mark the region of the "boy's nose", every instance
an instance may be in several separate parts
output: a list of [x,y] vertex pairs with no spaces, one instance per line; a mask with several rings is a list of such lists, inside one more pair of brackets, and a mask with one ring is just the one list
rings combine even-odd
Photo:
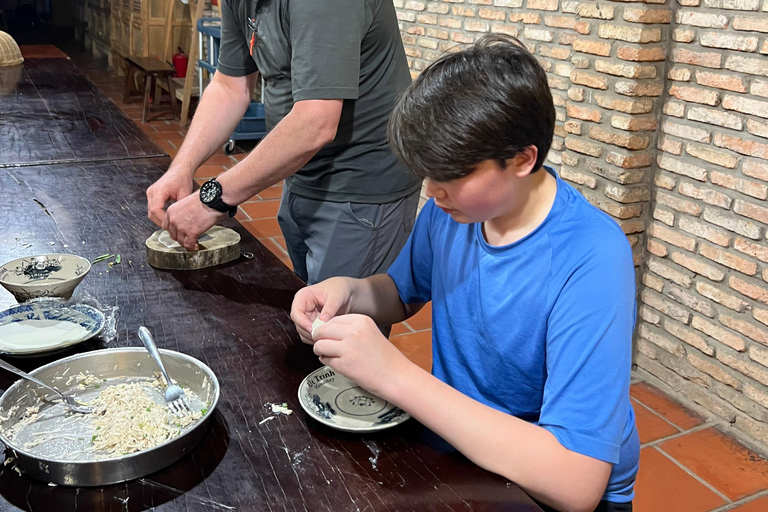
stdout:
[[425,195],[430,198],[435,198],[439,199],[444,197],[445,195],[444,189],[437,184],[436,182],[429,178],[425,178],[424,183],[425,188],[424,189]]

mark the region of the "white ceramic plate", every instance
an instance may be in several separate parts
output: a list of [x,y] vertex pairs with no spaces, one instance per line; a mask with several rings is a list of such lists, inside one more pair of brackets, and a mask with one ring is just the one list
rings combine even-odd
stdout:
[[323,424],[336,429],[349,432],[374,432],[395,426],[409,419],[410,415],[387,401],[367,391],[329,367],[325,366],[307,376],[299,386],[298,396],[301,407],[313,418]]
[[0,312],[0,353],[10,355],[28,355],[44,353],[62,349],[87,340],[100,333],[106,323],[103,312],[84,304],[64,304],[45,301],[15,306]]

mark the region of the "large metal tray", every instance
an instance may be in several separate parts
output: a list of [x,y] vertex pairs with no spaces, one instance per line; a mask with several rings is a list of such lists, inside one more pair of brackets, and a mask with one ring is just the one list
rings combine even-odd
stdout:
[[[218,401],[220,390],[218,380],[209,367],[192,357],[178,352],[160,349],[161,357],[171,377],[199,397],[200,402],[208,404],[207,410],[199,421],[183,430],[180,435],[154,448],[122,456],[97,460],[68,460],[56,455],[46,456],[33,449],[25,450],[22,443],[10,441],[5,432],[23,418],[26,408],[42,404],[40,398],[55,395],[27,380],[16,381],[0,398],[0,416],[5,417],[14,411],[5,421],[0,422],[0,439],[15,458],[14,462],[21,471],[41,480],[67,486],[101,486],[139,478],[159,470],[177,461],[192,449],[205,434]],[[151,378],[158,369],[144,348],[113,348],[80,354],[56,361],[34,370],[31,374],[65,392],[77,396],[85,392],[77,389],[78,382],[66,385],[69,376],[87,372],[101,379],[121,379]],[[45,403],[42,408],[53,406]]]

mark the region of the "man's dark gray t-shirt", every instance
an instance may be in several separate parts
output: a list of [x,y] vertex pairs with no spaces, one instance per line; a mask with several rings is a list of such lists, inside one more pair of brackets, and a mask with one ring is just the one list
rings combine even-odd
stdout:
[[228,76],[243,76],[259,71],[266,82],[264,91],[267,128],[271,129],[290,112],[294,102],[315,99],[343,99],[344,103],[336,138],[317,153],[306,166],[286,181],[288,189],[295,194],[313,199],[340,202],[384,203],[402,199],[420,188],[420,181],[397,161],[386,141],[387,121],[397,97],[410,83],[410,74],[401,40],[393,2],[389,0],[222,0],[221,4],[222,16],[222,34],[218,70]]

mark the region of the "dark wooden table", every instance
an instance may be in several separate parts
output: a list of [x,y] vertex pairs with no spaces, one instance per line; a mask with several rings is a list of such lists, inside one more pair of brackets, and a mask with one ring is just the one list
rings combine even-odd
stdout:
[[22,66],[0,67],[0,168],[23,165],[108,161],[131,158],[162,156],[166,154],[141,129],[121,112],[113,102],[97,89],[69,59],[61,58],[27,58]]
[[[106,163],[53,165],[0,169],[0,261],[47,252],[72,252],[92,259],[104,253],[121,253],[122,263],[110,268],[103,262],[95,265],[75,294],[89,293],[106,306],[119,306],[116,340],[107,345],[101,340],[88,341],[60,355],[11,361],[28,370],[72,353],[112,346],[141,346],[134,332],[140,324],[153,330],[159,346],[190,354],[209,365],[221,380],[221,397],[212,429],[192,452],[165,470],[128,483],[101,488],[50,487],[0,465],[0,510],[55,511],[302,511],[540,511],[519,487],[479,468],[456,453],[438,449],[415,420],[374,435],[349,435],[329,429],[310,419],[298,405],[297,390],[302,379],[320,365],[309,347],[301,343],[288,314],[292,298],[302,283],[238,223],[227,223],[242,235],[242,249],[255,255],[218,268],[184,272],[157,271],[146,264],[144,241],[156,229],[146,217],[145,190],[167,168],[169,158]],[[265,404],[287,402],[294,414],[259,424],[270,412]],[[0,306],[13,305],[12,295],[0,289]],[[15,380],[4,371],[0,376],[3,390]],[[370,459],[377,448],[381,451],[374,467]]]

